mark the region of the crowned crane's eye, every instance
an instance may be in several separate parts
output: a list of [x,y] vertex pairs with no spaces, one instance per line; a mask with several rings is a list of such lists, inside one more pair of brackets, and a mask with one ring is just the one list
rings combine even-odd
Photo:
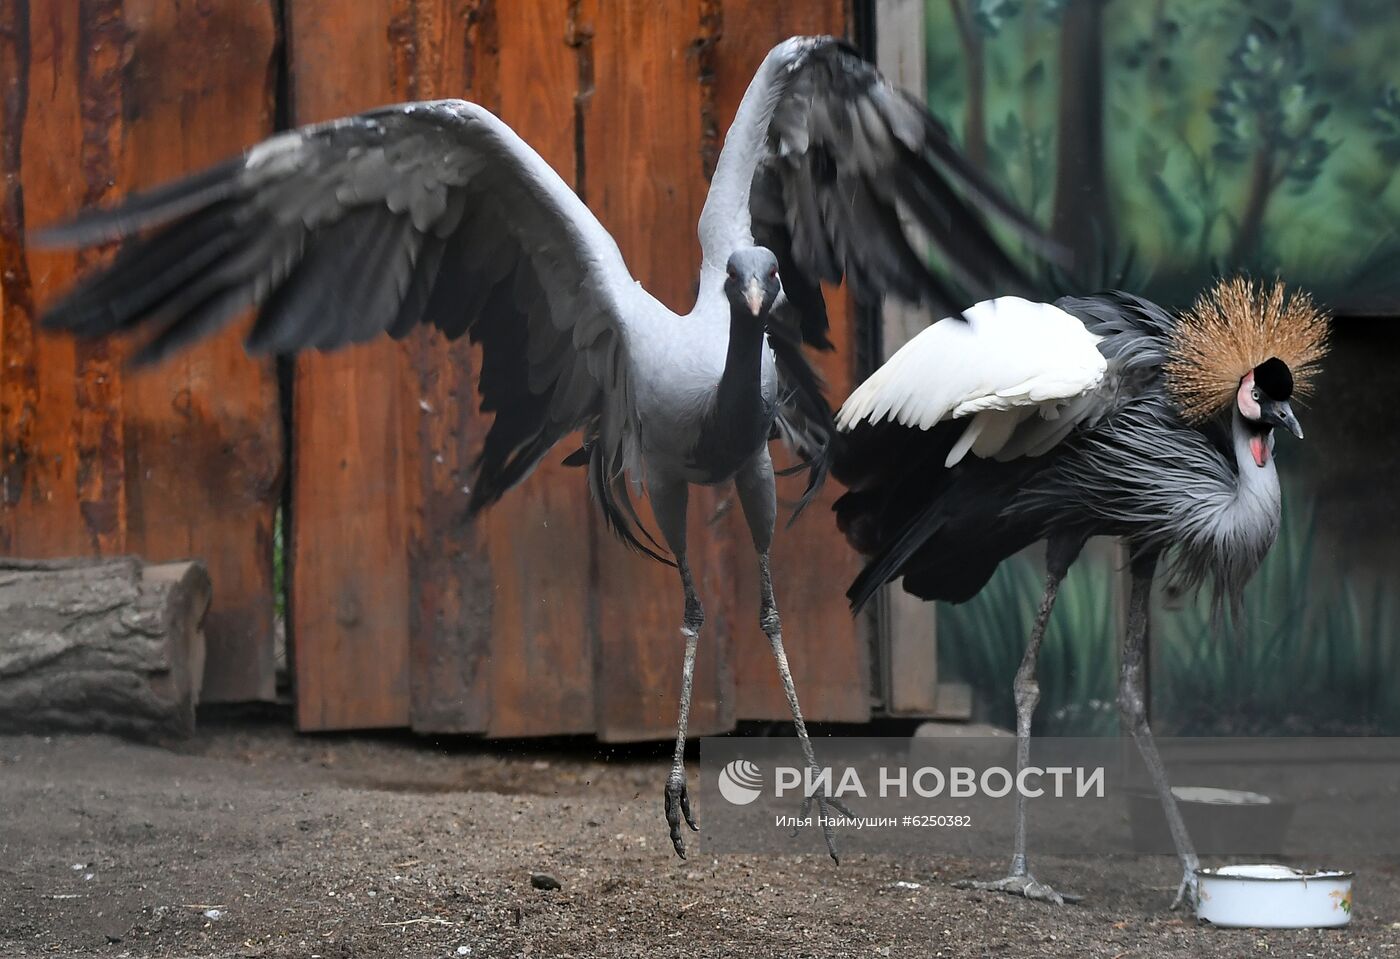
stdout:
[[1251,397],[1255,402],[1259,402],[1261,398],[1260,390],[1256,387],[1251,389]]

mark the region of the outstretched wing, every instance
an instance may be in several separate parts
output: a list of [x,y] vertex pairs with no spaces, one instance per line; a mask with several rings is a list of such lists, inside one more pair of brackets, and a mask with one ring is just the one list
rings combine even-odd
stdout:
[[39,243],[74,247],[135,235],[111,265],[86,279],[47,313],[46,325],[89,337],[133,328],[148,335],[137,362],[153,362],[223,326],[251,304],[263,308],[245,341],[250,353],[291,353],[309,348],[328,350],[386,333],[398,338],[427,323],[453,338],[466,334],[482,346],[481,407],[496,414],[476,468],[468,512],[487,507],[527,475],[556,441],[576,428],[589,427],[605,476],[620,476],[636,434],[626,358],[628,303],[635,285],[611,236],[553,170],[509,128],[478,105],[449,100],[395,106],[278,135],[203,173],[39,233]]
[[[1048,254],[1052,245],[959,152],[945,128],[915,99],[891,86],[852,46],[831,37],[796,37],[777,45],[766,57],[746,91],[719,158],[699,226],[705,269],[720,276],[732,251],[758,242],[778,257],[788,318],[781,345],[772,337],[788,402],[780,409],[779,432],[811,465],[804,506],[825,478],[834,428],[820,382],[811,372],[796,344],[833,350],[821,284],[845,281],[861,303],[878,303],[886,294],[954,316],[972,300],[1031,289],[1030,281],[993,235],[987,219],[998,220]],[[952,283],[930,265],[929,248]]]
[[1107,360],[1098,347],[1099,337],[1089,332],[1080,320],[1051,304],[1031,302],[1017,297],[1003,297],[977,304],[964,312],[965,323],[940,320],[912,339],[850,395],[836,421],[845,432],[864,422],[876,425],[888,419],[909,429],[926,431],[947,420],[968,421],[946,456],[944,465],[951,468],[969,452],[983,458],[1007,459],[1042,453],[1052,447],[1094,408],[1091,402],[1108,369]]
[[[873,303],[889,293],[911,303],[930,305],[939,315],[954,315],[973,300],[1029,291],[1032,284],[989,229],[988,217],[1005,224],[1049,254],[1053,248],[1034,225],[962,156],[945,128],[916,99],[895,88],[849,44],[829,37],[801,37],[788,40],[771,50],[750,85],[726,139],[702,218],[700,236],[707,262],[720,271],[733,248],[757,241],[777,254],[785,293],[801,311],[806,342],[828,348],[826,316],[819,283],[846,280],[857,298]],[[958,288],[949,285],[932,267],[924,251],[930,245]]]

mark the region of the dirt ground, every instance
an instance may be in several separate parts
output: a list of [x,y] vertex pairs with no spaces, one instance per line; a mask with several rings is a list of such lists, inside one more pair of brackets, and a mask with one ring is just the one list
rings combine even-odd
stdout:
[[[193,742],[168,750],[99,737],[0,737],[0,957],[64,956],[357,957],[883,957],[1378,957],[1400,959],[1400,862],[1360,864],[1353,925],[1343,930],[1264,932],[1213,929],[1166,909],[1176,873],[1170,858],[1038,861],[1040,877],[1089,896],[1083,905],[1056,907],[951,887],[956,878],[998,876],[1004,862],[850,857],[835,867],[825,856],[725,857],[681,863],[671,852],[659,812],[665,760],[660,752],[616,752],[592,743],[505,747],[384,737],[298,737],[277,725],[207,726]],[[534,888],[533,873],[548,873],[562,885],[557,891]]]

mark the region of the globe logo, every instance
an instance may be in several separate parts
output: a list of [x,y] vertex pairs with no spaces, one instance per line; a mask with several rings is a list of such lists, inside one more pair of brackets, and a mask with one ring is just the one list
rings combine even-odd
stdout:
[[762,773],[758,766],[747,760],[733,760],[723,767],[718,776],[718,788],[723,798],[730,803],[736,805],[747,805],[759,797],[763,782]]

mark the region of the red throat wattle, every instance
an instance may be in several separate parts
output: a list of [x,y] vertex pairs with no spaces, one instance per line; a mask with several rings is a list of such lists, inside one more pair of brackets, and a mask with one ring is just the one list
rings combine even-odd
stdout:
[[1257,434],[1250,436],[1248,441],[1250,450],[1256,465],[1263,468],[1268,462],[1269,453],[1266,434]]

